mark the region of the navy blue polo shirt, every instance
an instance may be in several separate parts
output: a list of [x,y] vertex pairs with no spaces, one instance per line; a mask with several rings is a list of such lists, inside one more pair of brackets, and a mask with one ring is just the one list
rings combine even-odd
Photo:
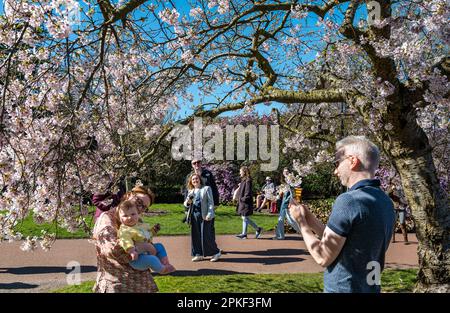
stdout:
[[368,277],[373,278],[374,263],[368,266],[369,262],[377,261],[382,271],[385,261],[385,253],[388,248],[392,235],[395,219],[394,207],[390,198],[380,188],[380,181],[376,179],[367,179],[359,181],[346,192],[340,195],[333,204],[332,211],[327,226],[340,236],[346,237],[346,241],[340,253],[332,264],[327,267],[324,273],[324,292],[352,293],[357,292],[381,292],[380,286],[373,283],[373,279],[367,279]]

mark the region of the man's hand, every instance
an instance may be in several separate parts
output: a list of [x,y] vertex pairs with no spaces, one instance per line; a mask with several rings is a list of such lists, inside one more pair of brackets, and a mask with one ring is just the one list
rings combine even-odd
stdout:
[[294,202],[290,202],[289,205],[289,212],[292,218],[300,225],[306,223],[306,217],[308,209],[303,205],[302,204],[298,204]]

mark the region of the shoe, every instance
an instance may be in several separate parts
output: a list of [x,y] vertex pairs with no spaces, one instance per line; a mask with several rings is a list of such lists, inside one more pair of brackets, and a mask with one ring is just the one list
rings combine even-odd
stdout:
[[257,232],[256,230],[255,238],[258,239],[259,239],[263,230],[261,227],[258,227]]
[[273,239],[271,240],[285,240],[284,236],[283,238],[280,238],[276,236],[275,236],[271,238]]
[[161,264],[166,265],[170,265],[170,263],[168,258],[167,256],[160,259],[161,263]]
[[210,260],[212,262],[217,262],[221,256],[221,252],[219,251],[218,253],[213,256]]
[[204,259],[203,256],[199,255],[197,255],[192,258],[192,262],[196,262],[201,261]]
[[167,265],[165,265],[163,269],[159,274],[164,275],[171,273],[177,270],[175,268],[173,265],[169,264]]
[[245,234],[240,234],[235,236],[238,238],[241,239],[247,239],[247,235]]

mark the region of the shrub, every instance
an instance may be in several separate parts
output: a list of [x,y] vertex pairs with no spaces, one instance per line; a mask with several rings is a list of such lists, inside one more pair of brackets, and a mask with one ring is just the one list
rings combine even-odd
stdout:
[[232,203],[233,189],[238,185],[239,181],[239,170],[237,166],[229,162],[225,162],[223,163],[204,166],[212,172],[219,192],[219,199],[220,203],[226,205]]
[[311,212],[312,212],[325,226],[327,222],[331,213],[331,211],[332,205],[335,200],[335,198],[330,198],[326,199],[314,200],[305,201],[305,202],[309,207]]
[[184,199],[184,197],[181,191],[181,186],[176,186],[174,187],[159,187],[154,190],[156,196],[155,201],[157,203],[183,203]]
[[[303,201],[309,208],[312,213],[325,225],[326,225],[330,215],[333,202],[334,202],[335,198],[326,198],[328,199],[311,200]],[[295,230],[291,227],[287,221],[285,221],[285,232],[288,233],[295,233]]]
[[341,192],[341,187],[339,182],[333,174],[333,165],[326,163],[318,164],[315,172],[304,177],[302,182],[303,194],[303,199],[321,199],[333,197],[338,196]]

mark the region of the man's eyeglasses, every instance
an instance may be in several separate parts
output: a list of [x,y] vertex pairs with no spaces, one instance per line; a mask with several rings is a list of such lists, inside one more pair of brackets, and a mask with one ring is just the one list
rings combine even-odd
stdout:
[[344,158],[340,158],[339,160],[335,160],[334,162],[335,168],[338,168],[341,162],[342,162],[348,158],[353,156],[349,155],[348,156],[344,156]]
[[201,164],[201,161],[196,161],[192,162],[192,166],[193,165]]

